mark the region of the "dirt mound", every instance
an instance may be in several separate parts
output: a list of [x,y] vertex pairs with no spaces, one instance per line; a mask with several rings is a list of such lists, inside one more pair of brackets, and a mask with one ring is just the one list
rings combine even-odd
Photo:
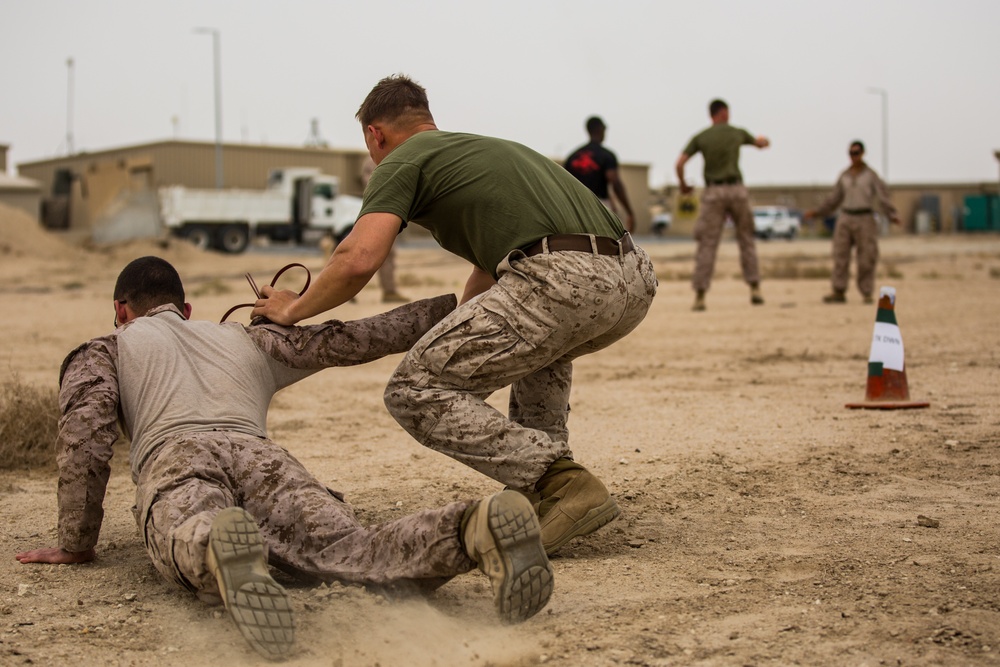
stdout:
[[113,243],[99,243],[89,239],[81,241],[77,244],[65,238],[59,233],[47,231],[38,221],[23,211],[0,204],[0,257],[16,259],[22,265],[33,260],[60,265],[84,266],[96,271],[106,266],[118,268],[135,258],[146,255],[157,255],[179,266],[202,261],[208,256],[216,256],[223,261],[229,259],[197,248],[186,241],[169,238],[136,239]]
[[37,219],[20,210],[0,204],[0,257],[23,257],[42,258],[55,261],[69,261],[78,259],[84,254],[82,250],[73,246],[44,229]]

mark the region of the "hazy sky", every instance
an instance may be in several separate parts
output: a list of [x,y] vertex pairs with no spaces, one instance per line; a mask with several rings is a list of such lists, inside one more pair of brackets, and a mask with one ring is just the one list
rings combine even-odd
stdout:
[[[829,183],[847,163],[847,143],[858,137],[867,143],[869,164],[883,170],[881,97],[869,88],[889,91],[889,182],[997,181],[1000,166],[992,153],[1000,147],[1000,5],[996,0],[698,1],[478,0],[270,0],[0,0],[0,142],[11,145],[11,164],[66,154],[69,117],[76,150],[90,151],[170,138],[214,140],[212,37],[193,33],[197,26],[217,27],[221,35],[223,134],[225,141],[302,146],[316,117],[322,137],[334,147],[364,148],[354,112],[380,77],[402,71],[426,86],[439,128],[508,137],[550,156],[563,156],[585,140],[584,119],[598,113],[608,123],[607,145],[625,162],[649,163],[651,186],[675,182],[673,163],[690,136],[708,124],[706,105],[715,96],[728,100],[734,124],[772,139],[770,150],[743,149],[742,166],[748,184]],[[68,114],[68,59],[74,58],[73,113]],[[688,165],[691,180],[701,183],[701,159]]]

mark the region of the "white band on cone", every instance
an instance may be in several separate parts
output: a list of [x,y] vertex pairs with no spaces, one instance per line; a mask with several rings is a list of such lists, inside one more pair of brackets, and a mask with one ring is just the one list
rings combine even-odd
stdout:
[[876,322],[874,327],[869,362],[881,362],[884,369],[888,369],[901,372],[904,370],[904,350],[899,325],[882,322]]

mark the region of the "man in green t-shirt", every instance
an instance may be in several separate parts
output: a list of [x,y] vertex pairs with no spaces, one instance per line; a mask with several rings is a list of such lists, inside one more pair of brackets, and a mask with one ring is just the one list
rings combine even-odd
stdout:
[[[473,264],[459,307],[424,336],[403,359],[384,392],[388,411],[419,442],[458,460],[532,499],[539,514],[542,542],[550,555],[574,537],[590,534],[616,517],[619,509],[602,482],[575,461],[569,447],[567,423],[573,358],[607,347],[640,325],[651,303],[658,283],[648,256],[593,194],[559,165],[525,146],[502,139],[439,131],[430,112],[425,90],[406,76],[385,77],[371,91],[357,113],[369,152],[376,164],[353,232],[340,244],[314,283],[303,295],[264,288],[253,313],[288,325],[342,304],[360,291],[384,260],[401,228],[410,222],[427,228],[442,247]],[[510,385],[509,417],[485,403],[490,393]]]
[[729,125],[729,108],[725,102],[717,99],[712,101],[709,107],[712,125],[692,138],[678,159],[675,166],[682,194],[689,194],[693,189],[685,181],[684,168],[687,161],[699,152],[703,154],[705,187],[701,200],[701,210],[694,232],[697,247],[692,285],[697,295],[692,310],[705,311],[705,294],[709,288],[724,224],[728,216],[735,224],[743,275],[751,290],[751,304],[758,305],[765,303],[759,288],[759,270],[754,237],[754,224],[748,196],[738,164],[740,148],[745,144],[763,148],[769,147],[769,140],[762,136],[755,137],[745,130]]

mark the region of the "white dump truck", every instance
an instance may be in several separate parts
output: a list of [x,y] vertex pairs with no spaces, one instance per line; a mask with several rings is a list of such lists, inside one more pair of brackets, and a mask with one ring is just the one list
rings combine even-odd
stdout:
[[202,248],[211,248],[231,253],[243,252],[253,238],[262,237],[275,241],[310,242],[329,236],[340,241],[350,232],[361,208],[361,198],[340,194],[338,179],[315,168],[294,167],[271,170],[265,190],[210,190],[173,186],[160,189],[160,217],[165,227],[175,235],[185,238]]

